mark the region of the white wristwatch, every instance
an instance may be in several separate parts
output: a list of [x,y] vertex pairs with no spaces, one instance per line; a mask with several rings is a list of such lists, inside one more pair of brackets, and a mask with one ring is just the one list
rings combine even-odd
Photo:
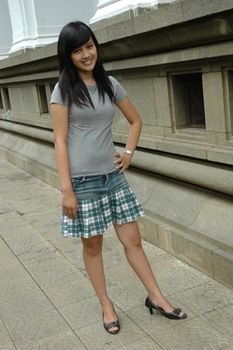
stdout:
[[125,153],[131,155],[132,157],[134,153],[135,152],[128,149],[125,149],[124,152]]

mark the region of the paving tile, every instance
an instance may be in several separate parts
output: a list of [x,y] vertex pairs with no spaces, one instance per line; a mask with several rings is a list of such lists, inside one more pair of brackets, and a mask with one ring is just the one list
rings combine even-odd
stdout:
[[27,213],[23,216],[23,219],[28,223],[44,237],[47,239],[57,239],[60,234],[60,209],[57,209],[53,208],[55,209],[49,209],[43,212]]
[[147,294],[147,292],[145,288],[140,281],[131,281],[127,282],[123,281],[119,281],[118,285],[110,288],[108,288],[108,291],[111,299],[124,311],[137,307],[144,304],[144,301]]
[[13,212],[8,212],[10,213],[6,213],[0,214],[0,235],[5,234],[7,234],[8,230],[10,230],[18,228],[20,226],[24,226],[25,224],[25,222],[21,216],[17,213]]
[[79,300],[87,298],[94,295],[94,291],[88,279],[74,266],[68,261],[63,257],[54,257],[49,259],[36,261],[26,261],[25,264],[27,268],[30,273],[50,299],[54,304],[58,307],[79,301]]
[[229,340],[223,335],[214,328],[203,318],[199,317],[200,318],[193,319],[189,321],[166,329],[159,332],[158,333],[156,329],[151,335],[159,344],[159,345],[167,350],[172,350],[176,349],[183,350],[219,350],[229,345]]
[[136,341],[124,346],[117,348],[117,350],[161,350],[162,348],[153,340],[148,336],[146,337],[144,337],[139,340]]
[[69,263],[66,258],[62,256],[57,257],[49,258],[45,260],[27,261],[25,265],[28,270],[38,283],[43,287],[53,287],[55,286],[60,287],[62,284],[71,282],[75,277],[80,280],[86,280],[85,276],[81,273],[80,273],[76,267]]
[[[59,308],[59,311],[70,325],[72,329],[77,329],[88,326],[89,325],[95,323],[102,323],[102,311],[98,298],[95,296],[88,298],[75,303],[70,304]],[[116,305],[115,304],[115,309],[118,314],[118,309]]]
[[62,350],[85,349],[96,350],[100,349],[143,350],[158,349],[169,350],[233,350],[233,291],[212,280],[207,276],[192,268],[148,242],[141,241],[161,289],[174,306],[182,307],[189,316],[186,320],[179,321],[169,320],[156,313],[150,315],[144,304],[147,291],[129,265],[122,246],[112,226],[104,235],[103,254],[106,278],[109,295],[115,306],[122,328],[118,335],[111,336],[104,330],[101,307],[86,273],[82,255],[82,243],[80,238],[65,239],[60,233],[61,196],[59,191],[12,165],[0,159],[0,254],[1,258],[0,271],[0,314],[4,323],[0,323],[0,350],[16,350],[12,340],[13,338],[18,350]]
[[10,199],[11,194],[17,193],[18,189],[17,185],[13,184],[15,183],[11,181],[6,177],[2,177],[1,179],[0,177],[0,185],[1,193],[6,194],[7,194]]
[[217,308],[211,311],[204,314],[203,317],[204,318],[214,327],[220,332],[226,336],[232,336],[233,338],[233,303],[232,305],[228,305],[224,307]]
[[221,349],[222,350],[233,350],[233,342],[232,344],[228,346]]
[[181,304],[183,302],[190,307],[190,309],[194,311],[197,315],[201,315],[218,307],[224,306],[228,305],[233,304],[233,291],[223,286],[217,282],[212,280],[212,281],[196,287],[187,290],[183,292],[180,292],[174,295]]
[[47,312],[41,313],[36,315],[32,313],[26,315],[22,314],[9,318],[6,325],[11,336],[17,348],[19,345],[28,341],[37,341],[46,337],[52,336],[61,332],[69,331],[70,329],[67,324],[61,316],[56,310],[52,310]]
[[1,291],[0,310],[1,317],[3,318],[4,322],[10,317],[23,317],[27,318],[31,314],[35,315],[49,310],[54,309],[54,307],[47,297],[36,284],[27,277],[26,279],[16,283],[13,280],[11,284],[3,285],[1,283],[1,288],[5,291]]
[[211,280],[211,278],[192,268],[181,261],[175,258],[168,255],[158,256],[151,262],[151,266],[154,273],[158,282],[162,289],[166,290],[166,293],[170,294],[174,294],[199,285]]
[[31,341],[25,342],[21,344],[17,344],[17,350],[24,350],[28,349],[33,350],[86,350],[86,348],[76,335],[71,331],[68,331],[64,332],[60,331],[58,334],[48,337],[39,339],[36,341]]
[[57,252],[55,247],[50,244],[36,231],[29,225],[20,226],[16,229],[11,229],[6,231],[2,233],[2,236],[9,246],[10,248],[19,258],[22,261],[33,259],[41,259],[56,256]]
[[75,331],[80,338],[88,349],[103,350],[109,349],[109,350],[113,349],[117,349],[122,347],[132,342],[132,338],[135,341],[142,338],[146,335],[138,326],[125,315],[118,311],[119,320],[121,324],[121,328],[120,332],[116,335],[110,335],[104,330],[103,325],[101,321],[94,323],[88,326],[77,329]]
[[44,199],[39,197],[35,197],[29,198],[31,197],[24,199],[20,200],[22,201],[17,202],[14,208],[20,215],[24,215],[28,213],[35,212],[44,212],[44,216],[45,216],[47,211],[46,209],[46,205]]
[[144,304],[144,303],[137,307],[131,309],[127,309],[127,315],[139,326],[148,334],[150,334],[156,331],[159,332],[165,329],[170,327],[174,327],[178,323],[183,323],[187,322],[196,317],[196,315],[190,310],[188,306],[183,304],[181,306],[176,299],[172,297],[168,297],[169,301],[176,307],[180,307],[187,313],[188,317],[182,320],[171,320],[166,318],[156,311],[154,309],[153,315],[150,315],[148,308]]
[[15,350],[15,348],[8,332],[4,324],[0,318],[0,350],[4,350],[7,349],[11,350],[11,349]]
[[130,265],[125,261],[121,263],[121,266],[117,265],[117,266],[111,268],[105,269],[105,272],[106,280],[108,288],[121,285],[123,280],[124,281],[135,283],[140,283],[138,278],[134,271],[132,269]]

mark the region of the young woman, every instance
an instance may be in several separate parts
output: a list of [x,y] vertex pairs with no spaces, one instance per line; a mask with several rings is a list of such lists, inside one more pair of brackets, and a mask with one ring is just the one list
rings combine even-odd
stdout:
[[[60,67],[60,76],[51,97],[51,109],[53,121],[55,149],[57,168],[61,186],[62,196],[62,205],[61,232],[64,237],[81,237],[83,245],[83,258],[88,275],[102,307],[103,315],[103,325],[107,332],[115,335],[120,329],[120,324],[111,301],[107,293],[105,279],[102,256],[103,234],[109,226],[113,224],[117,235],[124,248],[125,253],[129,263],[144,285],[148,293],[145,304],[152,314],[154,309],[159,311],[163,316],[174,319],[182,319],[187,316],[180,308],[175,309],[161,293],[141,244],[141,240],[136,219],[143,215],[142,208],[123,175],[123,171],[128,168],[140,135],[142,124],[140,117],[120,83],[112,77],[107,75],[101,62],[97,40],[91,29],[82,22],[77,21],[67,24],[61,31],[58,42],[58,55]],[[119,108],[128,121],[130,125],[125,151],[121,154],[115,152],[112,138],[111,127],[116,106]]]

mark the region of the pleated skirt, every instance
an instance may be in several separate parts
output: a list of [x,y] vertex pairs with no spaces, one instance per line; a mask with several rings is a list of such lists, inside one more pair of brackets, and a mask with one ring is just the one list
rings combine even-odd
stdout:
[[61,234],[65,237],[83,237],[88,238],[99,234],[103,234],[113,223],[122,224],[133,221],[144,215],[143,210],[136,196],[130,187],[123,173],[122,174],[117,170],[111,173],[102,175],[72,177],[72,184],[73,190],[77,198],[79,207],[77,211],[77,218],[71,219],[62,212],[61,219]]

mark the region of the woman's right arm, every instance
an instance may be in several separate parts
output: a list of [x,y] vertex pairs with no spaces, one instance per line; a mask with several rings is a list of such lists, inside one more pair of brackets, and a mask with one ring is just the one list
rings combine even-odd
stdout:
[[68,107],[64,105],[58,104],[51,104],[51,111],[53,123],[53,131],[54,137],[55,153],[57,169],[58,174],[60,181],[61,188],[62,194],[62,205],[64,213],[70,218],[75,218],[77,210],[78,205],[77,200],[72,188],[68,152],[67,142],[68,134]]

